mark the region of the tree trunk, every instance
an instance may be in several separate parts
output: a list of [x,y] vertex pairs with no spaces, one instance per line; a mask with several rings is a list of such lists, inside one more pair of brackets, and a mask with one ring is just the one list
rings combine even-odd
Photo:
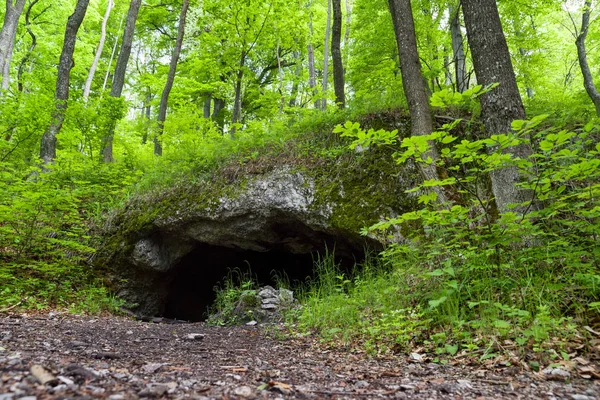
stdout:
[[296,51],[293,53],[296,64],[295,75],[290,95],[289,107],[295,107],[297,103],[297,99],[298,95],[300,82],[302,75],[302,62],[300,52]]
[[327,106],[328,76],[329,74],[329,41],[331,33],[332,5],[332,0],[328,0],[328,7],[326,29],[325,35],[324,50],[324,56],[323,79],[323,85],[322,83],[323,91],[323,96],[321,108],[323,110],[325,110]]
[[93,81],[98,64],[102,54],[106,38],[107,24],[111,12],[113,7],[113,0],[109,0],[105,14],[102,20],[100,41],[99,42],[96,53],[87,78],[84,89],[83,96],[84,101],[88,100],[91,88],[91,85]]
[[[317,84],[315,66],[314,48],[311,42],[307,47],[308,57],[309,79],[309,85],[313,95],[316,99],[317,91]],[[310,37],[312,41],[313,29],[312,13],[309,17],[309,23]],[[315,108],[318,109],[320,108],[320,101],[315,99]],[[312,4],[312,2],[309,6],[309,9]]]
[[[417,46],[413,16],[410,0],[389,0],[389,7],[392,17],[399,52],[402,81],[411,117],[411,135],[415,136],[430,135],[433,130],[433,123],[427,93],[427,88],[422,73]],[[435,164],[419,163],[420,172],[425,180],[435,180],[439,179]],[[422,156],[426,159],[430,158],[435,161],[439,159],[434,143],[430,143],[430,150]],[[444,203],[448,200],[442,188],[436,190],[439,202]]]
[[212,96],[209,94],[205,100],[203,108],[203,117],[206,119],[210,119],[211,115],[211,110]]
[[180,14],[179,21],[178,34],[170,63],[170,67],[165,87],[162,93],[158,116],[158,130],[154,140],[154,155],[162,155],[162,146],[160,138],[164,131],[164,123],[166,120],[166,116],[168,103],[168,99],[174,83],[177,66],[179,59],[184,38],[185,30],[186,17],[189,5],[189,0],[183,0],[182,8]]
[[[475,71],[478,83],[485,86],[495,83],[500,83],[498,87],[481,96],[482,115],[485,128],[489,135],[510,133],[512,121],[525,119],[526,115],[519,92],[508,48],[503,31],[497,7],[495,0],[462,0],[464,18]],[[532,193],[527,190],[520,190],[516,185],[520,180],[519,172],[517,167],[507,167],[491,173],[492,187],[498,209],[501,213],[509,210],[509,204],[522,203],[532,200]],[[526,159],[531,155],[531,148],[527,145],[519,145],[503,151],[511,156]],[[526,207],[517,207],[516,212],[525,212]]]
[[454,7],[451,5],[449,10],[450,18],[450,25],[453,54],[453,58],[455,73],[456,90],[461,93],[467,90],[467,81],[468,83],[466,68],[466,58],[464,50],[464,41],[461,29],[460,20],[460,3],[458,7]]
[[215,98],[213,100],[213,108],[212,119],[217,125],[220,129],[222,131],[223,131],[225,123],[225,119],[223,111],[225,107],[225,99]]
[[2,89],[4,90],[8,89],[10,72],[10,67],[19,19],[24,7],[26,0],[6,0],[6,10],[2,28],[0,32],[0,74],[2,74]]
[[242,51],[239,65],[239,69],[236,76],[235,95],[232,117],[232,126],[230,130],[230,135],[232,139],[235,138],[237,127],[234,125],[240,122],[242,113],[242,85],[244,73],[244,69],[246,60],[246,52]]
[[29,3],[28,9],[25,14],[25,26],[28,34],[30,35],[32,42],[26,54],[22,58],[18,68],[17,81],[18,86],[18,90],[21,94],[24,90],[24,86],[22,77],[26,66],[37,45],[37,38],[31,28],[31,24],[30,17],[32,8],[41,0],[34,0]]
[[336,98],[336,103],[340,109],[345,108],[345,81],[341,50],[342,22],[341,0],[332,0],[333,6],[333,19],[332,38],[331,51],[333,64],[334,78],[334,87]]
[[78,0],[74,12],[68,19],[64,39],[63,47],[58,67],[58,74],[56,86],[55,100],[56,104],[51,123],[44,133],[41,141],[40,152],[40,156],[45,164],[51,163],[56,157],[56,135],[59,133],[64,121],[69,95],[70,71],[74,65],[73,58],[75,47],[77,33],[85,16],[89,2],[89,0]]
[[[137,18],[141,4],[141,0],[132,0],[128,12],[125,25],[121,48],[117,61],[110,94],[111,97],[117,98],[121,97],[124,85],[127,66],[130,56]],[[110,121],[107,133],[103,140],[103,147],[102,152],[104,162],[113,162],[113,139],[117,121]]]
[[600,116],[600,95],[594,83],[593,77],[587,59],[586,45],[585,43],[589,29],[591,8],[591,0],[586,0],[584,6],[584,12],[582,18],[582,23],[580,32],[576,40],[577,51],[579,64],[584,78],[584,86],[587,93],[594,105],[598,116]]
[[[103,82],[102,91],[103,93],[106,88],[110,74],[110,69],[112,65],[119,41],[119,37],[120,36],[116,35],[110,58],[108,64],[107,71],[106,69],[105,77]],[[120,20],[119,25],[118,32],[120,32],[122,27],[123,20],[123,16]]]

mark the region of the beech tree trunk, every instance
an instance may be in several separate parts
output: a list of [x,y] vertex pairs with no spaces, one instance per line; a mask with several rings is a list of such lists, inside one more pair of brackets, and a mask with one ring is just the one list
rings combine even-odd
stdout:
[[25,25],[27,32],[31,38],[31,44],[26,54],[24,55],[19,64],[17,76],[18,91],[21,93],[24,91],[23,74],[31,56],[37,45],[37,38],[31,28],[31,22],[30,17],[32,9],[40,0],[34,0],[29,3],[29,5],[25,14]]
[[113,7],[113,0],[109,0],[105,14],[102,20],[100,41],[99,42],[96,53],[87,78],[84,89],[83,96],[84,101],[88,100],[91,88],[91,85],[93,81],[98,64],[102,54],[106,38],[107,24],[109,18]]
[[164,131],[164,123],[166,120],[166,116],[169,96],[174,83],[177,66],[179,59],[183,42],[185,31],[185,26],[187,13],[189,6],[189,0],[183,0],[182,8],[180,14],[179,21],[178,34],[170,63],[170,67],[165,87],[162,93],[158,116],[158,128],[157,133],[154,139],[154,155],[162,155],[162,146],[160,141],[160,137]]
[[584,6],[584,10],[582,18],[582,23],[580,32],[576,40],[577,51],[579,64],[583,75],[585,90],[592,101],[596,109],[597,115],[600,116],[600,94],[594,83],[593,76],[591,72],[587,58],[586,41],[589,29],[591,8],[591,0],[586,0]]
[[244,69],[246,60],[246,52],[242,50],[242,53],[239,64],[239,69],[236,75],[235,92],[235,96],[232,117],[232,125],[233,125],[229,131],[231,138],[235,138],[237,127],[234,125],[240,122],[242,114],[242,85],[244,73]]
[[[388,0],[390,10],[392,17],[399,52],[402,81],[411,117],[411,135],[418,136],[431,134],[433,130],[433,124],[425,80],[423,78],[417,46],[413,16],[410,0]],[[437,170],[434,164],[419,163],[420,172],[425,180],[435,180],[439,179]],[[430,143],[430,149],[423,157],[438,160],[439,156],[433,143]],[[443,203],[447,201],[447,197],[442,189],[437,189],[438,202]]]
[[[483,122],[488,135],[503,134],[511,131],[512,121],[525,119],[526,115],[517,84],[508,48],[499,16],[496,0],[462,0],[463,13],[476,76],[478,83],[485,86],[495,83],[500,83],[498,87],[481,96],[481,102]],[[532,200],[532,193],[527,190],[520,190],[516,185],[520,180],[519,172],[517,167],[509,167],[491,172],[492,189],[500,212],[510,211],[509,204],[524,203]],[[505,149],[505,153],[525,159],[531,155],[531,148],[526,144]],[[515,208],[516,212],[525,212],[527,206]]]
[[325,110],[327,106],[327,97],[328,84],[329,66],[329,55],[328,51],[329,47],[329,42],[331,34],[332,4],[331,5],[332,0],[328,0],[328,7],[326,29],[325,35],[324,50],[324,56],[323,79],[322,87],[323,89],[323,96],[321,108],[323,110]]
[[461,93],[467,90],[467,84],[468,82],[466,70],[466,58],[464,50],[464,41],[461,29],[460,20],[460,5],[454,8],[451,4],[449,11],[450,17],[450,25],[453,54],[453,58],[455,74],[456,90]]
[[338,107],[342,109],[345,108],[345,88],[344,69],[342,59],[341,48],[342,26],[342,21],[341,0],[332,0],[333,6],[333,21],[332,36],[331,51],[333,64],[334,80],[334,87],[336,98],[336,103]]
[[225,117],[223,111],[225,107],[225,100],[220,98],[213,98],[213,107],[212,120],[215,121],[220,130],[223,131],[225,122]]
[[24,7],[26,0],[6,0],[6,10],[2,28],[0,32],[0,74],[2,74],[2,89],[7,91],[10,80],[10,67],[19,19]]
[[300,52],[296,51],[293,53],[296,66],[295,71],[295,75],[290,95],[289,107],[295,107],[297,103],[300,82],[302,77],[302,62]]
[[65,116],[69,94],[70,72],[74,65],[73,58],[75,47],[77,33],[85,16],[89,2],[89,0],[78,0],[76,4],[74,13],[68,19],[64,39],[63,47],[58,67],[58,74],[56,86],[55,100],[56,104],[51,123],[44,133],[41,141],[40,152],[40,156],[45,164],[51,163],[56,157],[56,135],[60,132]]
[[[317,94],[317,84],[315,66],[314,48],[311,42],[307,45],[308,58],[309,80],[309,87],[310,87],[314,97],[316,98]],[[311,40],[312,40],[313,28],[312,13],[309,17],[309,28]],[[316,109],[320,109],[320,101],[315,99],[314,105]],[[312,5],[312,1],[309,5],[309,9]]]
[[209,94],[205,100],[203,108],[203,117],[206,119],[210,119],[211,115],[211,109],[212,99],[212,95]]
[[[111,97],[117,98],[121,97],[124,85],[127,66],[130,56],[137,18],[141,4],[141,0],[132,0],[128,12],[125,25],[121,48],[117,61],[110,94]],[[113,144],[114,132],[116,127],[117,121],[111,121],[106,135],[103,139],[103,147],[102,152],[104,162],[113,162]]]

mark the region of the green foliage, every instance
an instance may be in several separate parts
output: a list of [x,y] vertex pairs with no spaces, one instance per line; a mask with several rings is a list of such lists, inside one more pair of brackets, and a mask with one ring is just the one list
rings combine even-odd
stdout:
[[208,318],[206,322],[211,325],[222,326],[237,325],[258,318],[254,313],[257,307],[260,307],[260,300],[257,295],[258,293],[258,286],[256,282],[256,278],[249,272],[243,272],[237,269],[230,271],[220,284],[214,287],[216,296],[215,301],[208,311]]
[[93,312],[108,309],[114,311],[120,304],[118,300],[110,297],[90,268],[88,263],[95,251],[90,233],[93,220],[99,217],[116,198],[121,196],[123,187],[131,183],[133,177],[130,172],[119,168],[103,167],[83,162],[75,158],[64,157],[51,167],[52,172],[42,173],[36,166],[25,170],[18,170],[7,163],[0,164],[0,283],[1,290],[0,308],[22,302],[24,307],[44,308],[54,306]]
[[[305,326],[320,329],[325,336],[344,333],[346,338],[361,338],[369,350],[408,348],[412,345],[424,344],[437,353],[453,355],[460,351],[468,352],[483,348],[482,338],[510,341],[542,351],[566,346],[572,335],[588,321],[598,317],[598,301],[600,297],[599,251],[600,216],[598,207],[600,162],[597,126],[593,121],[575,130],[545,125],[546,116],[541,115],[527,121],[514,121],[512,133],[478,140],[459,139],[453,132],[461,124],[460,119],[425,138],[403,138],[395,158],[399,162],[432,163],[420,157],[428,150],[428,141],[434,142],[442,156],[437,169],[446,170],[447,178],[424,182],[407,192],[418,195],[420,208],[380,222],[364,230],[364,234],[373,235],[391,243],[381,256],[386,269],[376,269],[376,273],[347,278],[349,286],[336,292],[331,278],[318,282],[310,293],[300,320]],[[504,214],[497,215],[488,181],[489,173],[508,166],[517,166],[523,177],[520,187],[533,193],[531,200]],[[347,123],[336,131],[356,139],[353,145],[392,144],[390,132],[366,134],[357,124]],[[452,187],[460,196],[460,202],[439,207],[431,187]],[[535,153],[528,159],[511,158],[504,150],[517,145],[532,145]],[[364,299],[383,294],[388,295],[369,305]],[[336,271],[332,265],[324,276],[335,276]],[[485,356],[496,354],[488,347]]]

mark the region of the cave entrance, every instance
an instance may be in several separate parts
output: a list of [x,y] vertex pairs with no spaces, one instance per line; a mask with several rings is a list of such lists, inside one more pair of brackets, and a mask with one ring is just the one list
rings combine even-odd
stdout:
[[[250,272],[259,285],[276,285],[278,277],[286,279],[293,285],[306,281],[313,273],[314,261],[318,255],[317,251],[298,254],[293,253],[288,250],[274,248],[264,252],[200,244],[182,259],[178,263],[169,273],[170,277],[167,284],[167,297],[165,305],[164,317],[195,322],[205,320],[207,316],[207,308],[212,305],[216,297],[214,287],[222,282],[231,271]],[[337,261],[345,268],[352,268],[355,262],[354,258],[340,257]],[[324,254],[325,246],[320,253]]]

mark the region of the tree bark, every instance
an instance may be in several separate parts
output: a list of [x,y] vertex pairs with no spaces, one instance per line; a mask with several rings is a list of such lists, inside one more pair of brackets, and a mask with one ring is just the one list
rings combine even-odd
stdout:
[[213,98],[213,108],[212,119],[217,125],[222,132],[225,124],[225,117],[223,111],[225,107],[225,100],[220,98]]
[[332,4],[332,0],[328,0],[328,7],[326,29],[325,35],[324,50],[324,56],[323,79],[322,87],[323,89],[323,96],[321,108],[323,110],[325,110],[327,106],[328,76],[329,74],[329,42],[331,34]]
[[460,3],[458,7],[454,7],[451,5],[449,10],[450,18],[450,25],[453,54],[453,59],[455,72],[456,90],[461,93],[467,89],[467,82],[468,82],[466,70],[466,58],[464,50],[464,41],[461,29],[460,20]]
[[24,7],[26,0],[6,0],[6,10],[2,28],[0,32],[0,74],[2,74],[2,89],[7,91],[10,80],[10,67],[19,19]]
[[40,156],[45,164],[51,163],[56,157],[56,135],[60,132],[65,116],[69,94],[70,72],[74,65],[73,58],[75,47],[77,33],[85,16],[89,2],[89,0],[78,0],[76,4],[74,13],[68,19],[64,39],[63,47],[58,67],[58,74],[56,86],[55,100],[56,104],[51,123],[44,133],[41,141],[40,152]]
[[589,31],[591,7],[591,0],[586,0],[584,6],[584,10],[582,18],[582,23],[580,32],[576,40],[577,51],[579,64],[584,78],[584,88],[595,106],[597,115],[600,116],[600,94],[594,83],[593,76],[591,72],[587,58],[586,43],[586,39]]
[[[127,66],[130,56],[137,18],[141,4],[141,0],[132,0],[128,12],[125,25],[121,48],[117,61],[110,94],[111,97],[117,98],[121,97],[124,85]],[[103,139],[103,147],[102,151],[104,163],[114,162],[113,153],[113,144],[114,132],[116,127],[117,121],[111,121],[107,130],[107,134]]]
[[345,81],[341,50],[342,22],[341,0],[332,0],[333,6],[333,21],[332,36],[331,51],[333,64],[334,80],[334,89],[336,97],[336,104],[341,109],[345,108]]
[[88,100],[91,88],[91,85],[93,81],[98,64],[102,54],[106,38],[107,24],[111,12],[113,7],[113,0],[109,0],[105,14],[102,20],[100,41],[99,42],[96,53],[87,78],[84,89],[83,96],[84,101]]
[[[422,74],[416,39],[414,23],[410,0],[388,0],[390,10],[392,17],[399,52],[402,81],[411,117],[411,135],[416,136],[430,135],[433,130],[433,123],[427,93],[427,88]],[[425,180],[438,180],[439,176],[435,164],[419,163],[420,172]],[[440,159],[434,144],[430,142],[429,151],[423,155],[425,159],[430,158],[435,161]],[[436,190],[439,202],[444,203],[448,200],[442,188]]]
[[185,30],[186,17],[189,5],[189,0],[183,0],[182,8],[180,14],[179,21],[178,34],[170,63],[170,67],[165,87],[162,93],[158,116],[158,128],[154,143],[154,155],[162,155],[162,146],[160,138],[164,131],[164,124],[166,120],[166,116],[169,96],[174,83],[177,66],[179,59],[184,38]]
[[300,82],[302,75],[302,63],[301,56],[299,51],[293,52],[294,58],[296,64],[295,75],[290,95],[289,107],[295,107],[297,103]]
[[242,110],[242,85],[244,73],[244,69],[246,61],[246,52],[242,51],[239,65],[239,69],[236,75],[235,96],[232,117],[232,126],[229,133],[232,139],[235,138],[236,133],[237,129],[235,125],[241,120]]
[[[40,0],[34,0],[29,3],[28,9],[25,14],[25,26],[28,34],[30,35],[32,42],[26,54],[24,55],[19,64],[17,76],[18,91],[21,93],[24,91],[24,86],[22,77],[26,66],[31,56],[37,45],[37,38],[31,28],[31,24],[30,17],[32,9]],[[42,13],[46,11],[44,10]]]
[[[308,57],[309,79],[309,86],[313,95],[316,99],[317,93],[317,84],[315,66],[314,48],[311,42],[307,47]],[[310,37],[312,41],[313,29],[312,13],[309,17],[309,25]],[[320,109],[320,101],[315,99],[314,105],[316,109]],[[313,3],[309,4],[309,9]]]
[[210,119],[211,115],[211,109],[212,99],[212,95],[209,94],[205,100],[203,108],[203,117],[206,119]]
[[[478,83],[484,86],[499,82],[499,86],[481,96],[482,115],[485,128],[489,135],[510,133],[512,121],[525,119],[526,115],[517,84],[508,48],[504,34],[495,0],[462,0],[463,13],[476,76]],[[516,185],[520,180],[519,172],[517,167],[507,167],[491,173],[492,187],[498,209],[502,213],[510,210],[509,204],[522,203],[532,200],[532,193],[527,190],[520,190]],[[512,156],[527,159],[531,154],[531,148],[527,145],[520,145],[503,150]],[[520,212],[525,212],[528,207],[519,207],[514,210]]]

